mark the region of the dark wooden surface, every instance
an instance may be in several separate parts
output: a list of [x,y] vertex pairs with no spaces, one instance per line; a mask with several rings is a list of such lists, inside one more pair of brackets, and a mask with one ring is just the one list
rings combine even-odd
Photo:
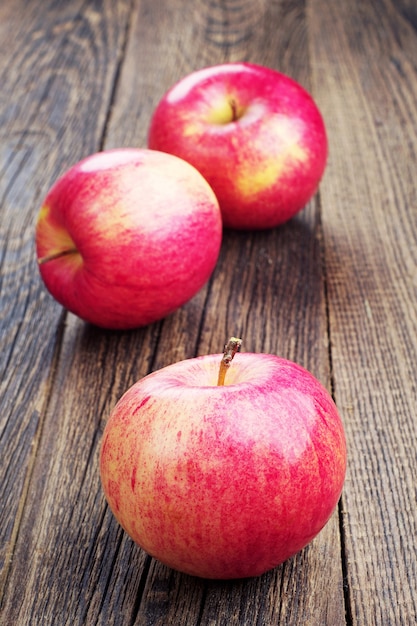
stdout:
[[[0,458],[0,626],[108,625],[209,626],[219,625],[364,626],[411,625],[417,623],[417,76],[417,9],[414,0],[250,0],[104,0],[100,1],[4,0],[0,6]],[[165,90],[181,77],[199,67],[230,60],[250,60],[287,72],[312,92],[324,115],[329,134],[330,158],[319,192],[301,214],[279,229],[257,233],[225,232],[220,260],[211,281],[192,301],[166,320],[136,331],[116,333],[90,327],[66,312],[46,293],[38,274],[33,244],[34,226],[41,201],[52,182],[75,161],[100,149],[121,146],[144,146],[151,111]],[[256,579],[237,582],[208,582],[177,574],[149,558],[121,531],[106,506],[98,478],[98,448],[109,411],[126,388],[148,372],[181,359],[219,350],[229,334],[243,335],[245,351],[271,352],[295,360],[312,371],[333,392],[345,424],[349,449],[348,472],[340,506],[322,533],[292,560]]]

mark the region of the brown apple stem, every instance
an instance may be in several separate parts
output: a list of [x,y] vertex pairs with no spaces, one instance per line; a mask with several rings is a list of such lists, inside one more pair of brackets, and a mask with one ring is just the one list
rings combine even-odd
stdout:
[[41,265],[49,261],[54,260],[60,258],[64,256],[70,255],[78,252],[77,248],[73,248],[64,250],[45,256],[38,259],[38,264]]
[[236,101],[233,99],[230,100],[230,104],[232,111],[232,121],[236,121],[238,118],[238,113]]
[[218,380],[217,385],[222,387],[225,383],[225,377],[228,369],[235,355],[240,349],[242,343],[241,339],[235,337],[231,337],[228,342],[224,347],[224,353],[220,364]]

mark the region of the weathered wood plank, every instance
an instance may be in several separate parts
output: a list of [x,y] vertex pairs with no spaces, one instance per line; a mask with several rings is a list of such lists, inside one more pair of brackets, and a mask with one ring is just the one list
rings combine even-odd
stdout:
[[191,3],[177,1],[169,3],[163,0],[155,0],[151,8],[149,2],[139,2],[132,19],[131,32],[122,69],[121,78],[116,94],[117,104],[113,111],[106,139],[106,147],[129,146],[133,145],[146,146],[148,124],[153,109],[164,92],[178,80],[197,68],[229,61],[250,61],[274,67],[291,75],[308,88],[310,76],[305,18],[305,1],[281,0],[272,3],[265,0],[252,1],[242,0],[213,1],[201,0]]
[[[5,624],[95,623],[112,624],[344,624],[340,547],[337,514],[313,544],[285,565],[256,580],[237,583],[208,583],[179,575],[149,559],[124,536],[106,508],[98,480],[97,455],[102,429],[111,406],[126,387],[149,371],[182,358],[220,349],[227,335],[238,332],[244,336],[246,350],[272,351],[299,361],[329,385],[325,281],[322,266],[322,227],[318,202],[314,201],[304,213],[282,228],[266,233],[226,233],[220,261],[211,282],[184,308],[160,324],[130,333],[109,333],[85,326],[69,314],[60,328],[60,310],[43,293],[38,284],[26,301],[41,303],[41,328],[59,329],[53,378],[48,377],[55,344],[49,343],[50,356],[45,379],[49,389],[40,391],[42,428],[39,432],[21,518],[15,528],[18,534],[3,607]],[[15,192],[19,198],[23,187],[29,190],[29,202],[36,203],[28,181],[38,180],[38,196],[59,169],[101,144],[101,131],[107,129],[104,146],[145,145],[147,124],[153,105],[172,82],[192,69],[210,63],[243,58],[280,68],[310,87],[310,59],[307,45],[309,24],[303,2],[200,2],[141,0],[134,9],[128,44],[113,108],[109,111],[110,96],[123,46],[123,32],[129,6],[107,3],[100,16],[73,3],[63,14],[78,15],[76,34],[52,4],[37,27],[50,42],[47,55],[55,55],[66,89],[64,98],[37,83],[27,102],[33,107],[31,128],[37,124],[48,137],[40,147],[30,138],[29,144],[34,170],[26,169]],[[31,350],[39,350],[35,328],[22,334],[22,342],[32,337]],[[24,108],[10,114],[10,123],[24,125]],[[60,138],[62,156],[47,152],[56,135]],[[43,157],[48,165],[39,179],[36,174]],[[93,91],[79,92],[87,77]],[[28,68],[31,47],[21,54]],[[29,250],[18,252],[30,267]],[[25,90],[15,75],[13,84],[24,95]],[[33,223],[26,213],[28,242]],[[16,14],[7,7],[7,18],[14,24]],[[106,23],[113,38],[105,45]],[[315,72],[319,71],[318,55],[314,50]],[[101,102],[97,99],[101,88],[106,95]],[[36,373],[41,366],[31,358]],[[343,255],[352,254],[347,244]],[[70,108],[63,116],[62,106]]]
[[[147,120],[156,101],[175,80],[198,67],[219,62],[243,59],[270,65],[290,74],[309,87],[309,73],[307,39],[303,3],[258,3],[250,8],[248,3],[196,3],[186,24],[182,24],[184,13],[176,3],[159,3],[153,5],[165,21],[154,19],[151,29],[142,12],[135,23],[135,34],[130,40],[117,99],[117,105],[108,136],[108,145],[146,145]],[[227,233],[224,245],[224,252],[210,290],[202,330],[199,352],[218,351],[224,337],[234,333],[246,335],[250,350],[278,352],[314,368],[328,383],[325,314],[319,245],[320,229],[315,212],[312,208],[308,219],[295,220],[288,231],[252,236]],[[302,618],[307,625],[309,617],[331,624],[344,622],[337,522],[334,518],[329,537],[321,536],[324,546],[331,535],[333,550],[304,581],[304,595],[285,578],[292,569],[274,574],[280,580],[271,586],[276,592],[268,594],[270,605],[263,596],[259,606],[253,606],[253,585],[210,587],[205,596],[201,619],[203,624],[265,623],[279,612],[283,623],[297,623]],[[167,594],[160,600],[172,609],[159,608],[160,618],[149,622],[149,615],[158,615],[154,599],[160,597],[161,578],[165,579],[165,589],[170,589],[171,573],[157,565],[150,574],[135,624],[194,623],[193,610],[182,611],[179,618],[174,596]],[[138,109],[135,126],[128,125],[129,135],[122,121]],[[166,38],[166,24],[179,40]],[[143,77],[148,74],[156,79],[151,88]],[[257,594],[268,585],[262,578],[258,583]],[[280,598],[280,589],[288,586],[292,592]],[[298,277],[287,278],[288,268],[292,268]],[[146,110],[137,106],[146,99]],[[334,585],[330,593],[327,586],[330,580]],[[315,607],[308,615],[308,602]]]
[[416,575],[417,571],[416,527],[417,523],[415,478],[417,471],[417,451],[415,433],[417,338],[417,202],[415,180],[417,141],[415,111],[417,106],[416,13],[410,3],[381,1],[376,4],[357,2],[334,4],[313,0],[310,5],[312,31],[311,44],[315,91],[328,122],[332,149],[328,172],[321,189],[326,255],[333,364],[337,400],[344,413],[350,448],[350,459],[343,506],[351,620],[354,625],[411,624],[417,621]]
[[44,411],[53,380],[54,367],[58,360],[62,331],[62,312],[40,285],[33,247],[34,223],[43,194],[56,176],[75,160],[100,146],[119,56],[123,47],[128,11],[128,2],[85,7],[77,0],[65,8],[53,2],[17,2],[2,3],[0,9],[0,78],[2,86],[0,100],[0,197],[1,201],[0,234],[1,303],[0,308],[0,480],[2,487],[2,505],[0,509],[0,599],[3,593],[21,517],[44,423]]

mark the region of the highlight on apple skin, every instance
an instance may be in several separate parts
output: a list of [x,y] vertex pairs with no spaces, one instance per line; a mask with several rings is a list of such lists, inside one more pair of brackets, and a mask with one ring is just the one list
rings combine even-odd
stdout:
[[257,576],[283,562],[307,545],[327,523],[341,495],[346,469],[346,444],[342,422],[331,396],[313,375],[298,365],[273,355],[245,353],[237,354],[223,385],[217,384],[221,354],[198,357],[170,365],[143,378],[124,394],[112,412],[105,428],[100,450],[100,475],[105,496],[116,519],[135,542],[151,555],[170,567],[190,575],[215,579],[231,579]]
[[315,193],[324,172],[327,159],[328,145],[324,121],[314,100],[302,86],[289,77],[273,69],[249,63],[227,63],[197,70],[179,81],[164,94],[155,109],[151,119],[148,135],[148,147],[179,156],[194,165],[203,175],[216,193],[222,212],[224,226],[239,229],[262,229],[274,227],[288,220],[303,208]]
[[194,296],[210,277],[218,258],[222,234],[221,214],[215,194],[199,172],[189,164],[174,156],[145,149],[126,149],[106,151],[91,155],[70,168],[51,188],[39,213],[36,229],[36,245],[39,270],[47,289],[67,309],[88,322],[105,328],[128,329],[146,325],[170,314]]

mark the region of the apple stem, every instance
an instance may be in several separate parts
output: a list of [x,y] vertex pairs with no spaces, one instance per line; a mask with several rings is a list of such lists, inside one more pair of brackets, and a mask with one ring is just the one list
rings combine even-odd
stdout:
[[38,264],[41,265],[52,260],[54,260],[60,258],[64,256],[70,255],[78,252],[79,251],[75,248],[71,248],[73,249],[68,249],[64,250],[45,256],[38,259]]
[[232,99],[230,100],[230,104],[232,111],[232,121],[236,121],[238,118],[238,110],[236,102],[234,99]]
[[217,386],[223,386],[225,382],[225,377],[228,369],[235,355],[240,349],[242,343],[241,339],[235,337],[231,337],[228,342],[224,347],[224,351],[222,359],[220,365]]

